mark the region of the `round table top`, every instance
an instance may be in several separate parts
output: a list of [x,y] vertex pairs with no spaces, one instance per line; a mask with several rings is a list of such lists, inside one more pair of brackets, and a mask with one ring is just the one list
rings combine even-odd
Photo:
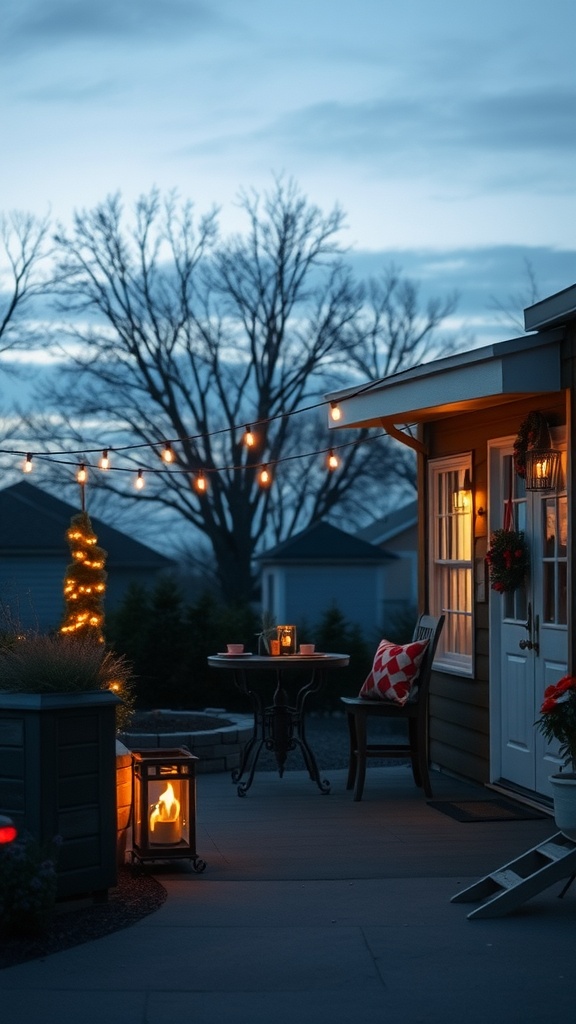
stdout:
[[241,655],[232,655],[223,652],[207,657],[209,667],[251,670],[271,668],[295,668],[305,665],[330,668],[343,668],[349,665],[349,655],[340,653],[324,652],[319,652],[312,655],[303,655],[299,654],[274,656],[254,654],[250,652],[246,652]]

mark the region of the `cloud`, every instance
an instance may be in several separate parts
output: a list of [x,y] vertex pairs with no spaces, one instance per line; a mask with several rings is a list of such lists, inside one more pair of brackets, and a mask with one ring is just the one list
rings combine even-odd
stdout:
[[7,53],[86,41],[121,42],[151,39],[164,43],[167,37],[175,37],[180,32],[211,29],[222,23],[220,17],[214,14],[209,4],[196,0],[96,0],[90,3],[83,0],[14,0],[9,4],[2,34],[3,44],[2,49]]

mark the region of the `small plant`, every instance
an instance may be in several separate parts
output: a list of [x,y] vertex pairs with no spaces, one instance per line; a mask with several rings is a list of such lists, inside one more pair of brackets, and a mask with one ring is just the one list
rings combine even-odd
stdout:
[[547,740],[556,739],[560,744],[559,754],[564,758],[564,766],[569,768],[572,772],[576,772],[576,676],[565,676],[555,684],[548,686],[544,693],[544,698],[540,711],[541,716],[536,723]]
[[262,648],[269,654],[270,652],[270,640],[276,637],[277,632],[275,619],[268,611],[264,610],[261,617],[261,630],[256,634],[258,641],[258,653],[263,653]]
[[104,648],[95,638],[88,636],[67,636],[61,633],[49,634],[19,632],[0,636],[0,691],[24,693],[74,693],[98,690],[113,690],[122,701],[117,717],[118,728],[124,727],[131,716],[134,704],[131,666],[124,657]]
[[24,834],[12,843],[0,846],[0,932],[16,935],[35,934],[45,929],[49,921],[56,902],[57,882],[56,869],[58,850],[62,838],[56,836],[48,847],[41,846],[30,834]]

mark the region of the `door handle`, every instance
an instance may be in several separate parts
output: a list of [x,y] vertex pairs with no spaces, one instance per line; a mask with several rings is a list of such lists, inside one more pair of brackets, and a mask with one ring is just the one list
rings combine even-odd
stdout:
[[534,645],[533,644],[530,640],[522,639],[519,643],[519,648],[523,650],[529,650],[533,649]]
[[525,628],[531,637],[532,629],[532,610],[531,601],[528,604],[528,616],[527,620],[524,624]]

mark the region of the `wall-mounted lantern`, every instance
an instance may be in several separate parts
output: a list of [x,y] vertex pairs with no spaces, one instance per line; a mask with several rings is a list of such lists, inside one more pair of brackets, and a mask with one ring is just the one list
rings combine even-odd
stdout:
[[526,491],[546,491],[555,489],[558,484],[561,465],[561,452],[553,448],[548,424],[544,415],[538,411],[531,411],[522,424],[514,444],[514,461],[517,474],[525,479]]

